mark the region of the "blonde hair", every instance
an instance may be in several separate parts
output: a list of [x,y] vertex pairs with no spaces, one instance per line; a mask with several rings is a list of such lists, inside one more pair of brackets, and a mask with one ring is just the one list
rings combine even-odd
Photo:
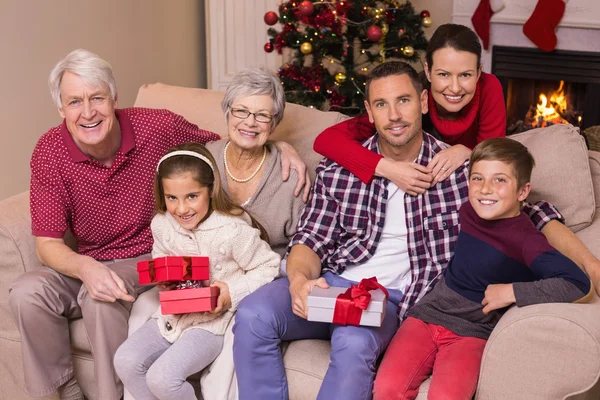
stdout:
[[190,151],[198,154],[209,160],[210,164],[198,157],[186,155],[176,155],[167,158],[163,158],[157,168],[154,184],[156,211],[158,213],[164,214],[167,210],[164,194],[162,179],[171,177],[186,173],[191,173],[194,180],[204,187],[208,187],[210,194],[210,204],[207,217],[213,210],[230,216],[239,217],[246,213],[250,217],[253,227],[259,230],[261,239],[269,242],[268,234],[261,224],[257,221],[242,207],[233,202],[223,188],[221,184],[220,174],[213,156],[203,145],[196,143],[187,143],[169,149],[167,154],[178,151]]

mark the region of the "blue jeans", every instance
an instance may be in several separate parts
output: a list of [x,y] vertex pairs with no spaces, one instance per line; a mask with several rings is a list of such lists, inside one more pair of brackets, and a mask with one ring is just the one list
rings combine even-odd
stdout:
[[[234,334],[234,344],[233,348],[240,400],[251,399],[288,399],[288,387],[281,352],[279,346],[282,341],[309,339],[330,339],[332,347],[330,364],[319,392],[318,399],[345,399],[371,399],[377,358],[383,353],[398,328],[397,308],[402,296],[401,291],[391,289],[385,317],[380,327],[343,326],[319,322],[311,322],[297,316],[292,311],[288,278],[283,277],[263,286],[243,300],[239,305],[233,330]],[[354,283],[329,272],[322,275],[330,286],[347,287]]]

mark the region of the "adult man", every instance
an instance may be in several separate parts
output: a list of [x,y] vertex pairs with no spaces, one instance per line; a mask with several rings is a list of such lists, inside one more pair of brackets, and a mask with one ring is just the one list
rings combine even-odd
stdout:
[[[96,394],[99,399],[119,399],[122,395],[122,386],[115,373],[112,362],[115,351],[127,336],[127,321],[132,302],[142,290],[138,283],[135,266],[137,261],[148,258],[153,243],[149,225],[154,209],[153,180],[157,163],[170,147],[187,142],[205,143],[220,138],[216,134],[200,129],[180,116],[165,110],[135,109],[117,109],[117,93],[115,80],[110,65],[96,55],[85,50],[75,50],[58,63],[50,74],[49,83],[53,99],[64,122],[59,126],[51,129],[39,139],[31,159],[31,202],[32,230],[36,238],[36,250],[41,261],[48,266],[22,275],[10,286],[9,303],[21,334],[26,390],[31,396],[46,396],[58,391],[61,399],[84,399],[73,375],[68,319],[83,317],[95,362]],[[74,252],[65,244],[64,237],[67,230],[71,230],[78,241],[78,251]]]
[[[408,196],[392,182],[378,177],[366,185],[339,164],[323,159],[317,170],[313,197],[304,211],[297,233],[290,244],[291,248],[287,262],[288,278],[282,278],[264,286],[241,303],[236,316],[234,351],[240,398],[280,399],[287,398],[287,384],[278,345],[280,341],[313,338],[331,338],[331,362],[319,393],[319,399],[371,399],[376,360],[385,349],[397,327],[397,321],[389,316],[399,310],[401,319],[416,301],[423,297],[440,276],[452,255],[458,232],[458,209],[467,196],[467,173],[465,164],[446,179],[419,196]],[[370,120],[376,124],[378,134],[364,142],[364,146],[394,160],[427,165],[434,155],[448,146],[422,131],[421,114],[427,111],[427,94],[422,89],[417,73],[407,63],[391,61],[374,68],[367,82],[365,103]],[[306,299],[313,287],[346,286],[374,275],[390,292],[387,314],[380,328],[341,326],[307,321]],[[536,214],[539,229],[553,215],[550,209],[547,216],[539,210]]]

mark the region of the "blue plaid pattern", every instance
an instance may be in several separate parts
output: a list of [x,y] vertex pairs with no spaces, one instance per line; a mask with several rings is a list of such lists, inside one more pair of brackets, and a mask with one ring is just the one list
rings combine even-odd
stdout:
[[[321,259],[322,272],[330,271],[339,275],[348,266],[364,263],[374,255],[384,227],[387,199],[387,180],[376,176],[370,184],[365,184],[347,170],[331,160],[323,159],[317,168],[312,196],[303,213],[298,226],[298,230],[290,242],[290,247],[296,244],[303,244],[311,248]],[[399,316],[402,320],[410,308],[427,293],[441,277],[453,254],[460,228],[458,212],[462,203],[468,200],[468,165],[466,162],[447,179],[431,188],[424,194],[416,196],[405,195],[406,224],[408,231],[408,249],[411,266],[412,280],[399,307]],[[539,230],[552,219],[563,219],[559,212],[548,203],[540,202],[533,206],[525,204],[524,212],[529,214]],[[422,146],[416,162],[426,166],[434,155],[448,146],[424,132]],[[363,143],[366,148],[379,153],[377,134]]]

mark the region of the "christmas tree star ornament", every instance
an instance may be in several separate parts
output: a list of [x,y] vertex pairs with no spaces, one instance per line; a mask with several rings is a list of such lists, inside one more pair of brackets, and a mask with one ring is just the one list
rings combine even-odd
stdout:
[[481,0],[473,15],[471,20],[476,32],[481,39],[485,50],[489,49],[490,33],[490,21],[493,14],[503,9],[504,7],[504,0]]
[[557,43],[557,37],[555,31],[564,14],[567,0],[538,0],[537,4],[532,14],[523,27],[523,33],[540,49],[547,52],[553,51],[556,47]]

